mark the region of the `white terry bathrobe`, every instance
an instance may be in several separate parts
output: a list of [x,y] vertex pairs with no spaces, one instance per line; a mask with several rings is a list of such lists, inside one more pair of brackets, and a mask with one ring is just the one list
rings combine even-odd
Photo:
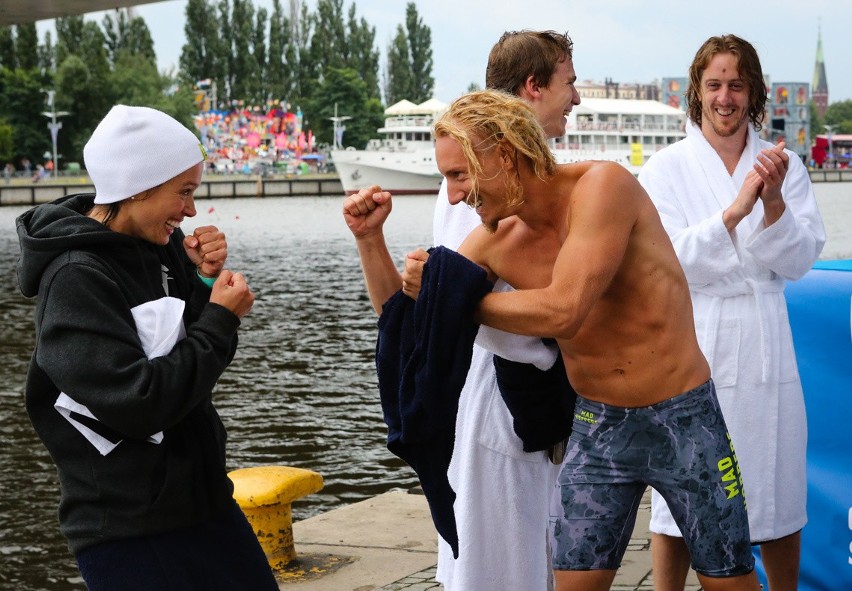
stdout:
[[[762,201],[758,200],[750,214],[729,234],[722,221],[722,211],[732,203],[761,149],[771,147],[749,126],[747,144],[733,175],[729,175],[722,161],[695,124],[687,122],[687,138],[653,155],[640,171],[639,179],[655,204],[685,272],[691,292],[698,343],[709,362],[719,401],[733,442],[743,477],[752,542],[775,540],[800,530],[806,524],[806,454],[807,428],[803,394],[798,373],[784,294],[785,281],[801,278],[814,264],[825,242],[825,232],[806,169],[797,155],[788,150],[789,166],[781,191],[787,207],[780,219],[768,227],[764,226]],[[651,532],[681,536],[661,496],[653,492]]]
[[[547,532],[549,517],[549,501],[560,467],[551,463],[545,451],[526,453],[512,426],[512,418],[498,389],[493,361],[493,352],[511,361],[531,363],[543,370],[549,369],[556,360],[557,350],[543,345],[540,339],[516,335],[481,326],[474,347],[470,368],[459,401],[453,454],[448,472],[449,482],[456,494],[454,510],[459,540],[459,558],[454,560],[450,546],[439,537],[437,579],[447,591],[545,591],[552,588]],[[456,250],[468,234],[482,222],[475,212],[465,205],[449,206],[445,180],[437,201],[434,222],[434,243]],[[498,281],[494,290],[512,289],[504,282]]]

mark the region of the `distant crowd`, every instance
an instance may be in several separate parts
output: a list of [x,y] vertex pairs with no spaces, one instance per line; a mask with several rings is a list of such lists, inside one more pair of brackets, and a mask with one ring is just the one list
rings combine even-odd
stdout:
[[208,154],[208,171],[222,173],[264,173],[272,169],[281,169],[286,172],[300,173],[314,168],[320,170],[324,168],[324,158],[316,153],[314,137],[311,130],[304,131],[302,127],[303,118],[301,110],[290,111],[288,105],[279,101],[270,101],[265,108],[256,106],[250,107],[243,106],[242,101],[238,101],[228,110],[210,110],[198,114],[194,121]]
[[[303,118],[301,110],[289,111],[289,105],[280,101],[269,101],[265,107],[243,105],[243,101],[235,101],[231,108],[226,110],[210,110],[199,113],[194,119],[194,125],[207,152],[207,172],[226,174],[267,174],[273,172],[296,174],[311,172],[323,172],[327,169],[325,156],[317,152],[315,139],[311,130],[304,130],[302,126]],[[22,158],[17,167],[14,162],[7,162],[3,168],[4,184],[10,184],[13,178],[25,178],[35,183],[52,175],[55,164],[49,157],[43,163],[34,165],[29,158]]]
[[27,158],[21,160],[21,168],[19,171],[12,162],[7,162],[4,167],[3,174],[5,184],[10,184],[13,177],[29,178],[33,182],[37,182],[47,177],[51,176],[54,169],[53,161],[49,159],[45,161],[44,165],[38,164],[33,168],[31,161]]

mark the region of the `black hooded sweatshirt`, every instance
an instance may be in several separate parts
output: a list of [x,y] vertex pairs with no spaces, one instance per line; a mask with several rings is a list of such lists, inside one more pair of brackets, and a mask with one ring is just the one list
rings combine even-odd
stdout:
[[[73,553],[102,542],[159,533],[199,524],[233,504],[233,486],[225,471],[225,430],[211,402],[214,385],[235,354],[239,318],[226,308],[209,302],[211,290],[198,277],[182,246],[183,233],[177,229],[165,247],[113,231],[85,214],[93,205],[94,194],[79,194],[35,207],[16,219],[21,251],[17,272],[22,294],[37,298],[35,313],[36,343],[26,381],[26,408],[34,427],[55,462],[61,484],[60,527]],[[131,309],[168,297],[184,300],[183,322],[186,334],[169,353],[149,360],[142,346]],[[104,456],[53,406],[61,391],[88,408],[103,428],[121,439],[121,444]],[[152,443],[147,437],[163,431],[162,443]]]

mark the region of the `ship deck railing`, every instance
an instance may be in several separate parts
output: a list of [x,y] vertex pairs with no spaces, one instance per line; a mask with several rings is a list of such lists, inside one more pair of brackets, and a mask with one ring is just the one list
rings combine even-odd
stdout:
[[595,131],[619,133],[626,131],[633,131],[641,133],[674,132],[683,132],[683,127],[682,123],[678,123],[665,125],[653,125],[634,123],[624,123],[620,125],[614,122],[576,122],[578,123],[566,132],[570,133],[576,130],[583,131]]

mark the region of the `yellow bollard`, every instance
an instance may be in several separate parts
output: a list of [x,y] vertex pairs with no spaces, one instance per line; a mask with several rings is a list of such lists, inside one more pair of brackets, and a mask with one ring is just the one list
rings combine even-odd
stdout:
[[234,485],[234,497],[254,530],[272,568],[279,569],[294,561],[296,557],[292,528],[291,502],[321,490],[323,486],[323,479],[321,475],[310,470],[283,466],[261,466],[234,470],[228,474]]

